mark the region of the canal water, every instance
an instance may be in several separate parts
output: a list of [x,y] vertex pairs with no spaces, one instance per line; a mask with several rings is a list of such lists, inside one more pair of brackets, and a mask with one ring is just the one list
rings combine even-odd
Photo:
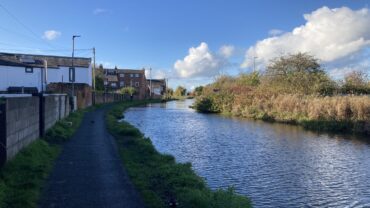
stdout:
[[255,207],[370,207],[370,145],[361,138],[339,135],[320,134],[304,130],[300,127],[291,125],[277,124],[224,117],[218,115],[200,114],[189,108],[193,101],[187,100],[156,104],[151,104],[146,107],[140,107],[130,108],[125,114],[125,120],[137,127],[147,136],[149,136],[158,151],[174,155],[178,162],[191,162],[196,173],[205,179],[207,183],[212,189],[223,188],[233,186],[237,192],[250,197]]

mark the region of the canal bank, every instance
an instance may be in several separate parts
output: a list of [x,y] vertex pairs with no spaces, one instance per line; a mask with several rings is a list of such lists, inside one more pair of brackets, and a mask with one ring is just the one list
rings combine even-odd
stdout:
[[201,114],[189,108],[193,101],[188,100],[156,104],[150,104],[145,107],[134,107],[126,110],[124,119],[145,134],[160,153],[173,155],[177,161],[182,163],[191,162],[193,170],[207,182],[208,186],[214,190],[234,186],[236,192],[249,197],[255,207],[267,208],[284,207],[344,207],[348,206],[359,207],[366,207],[370,205],[370,189],[368,183],[370,179],[370,144],[364,141],[362,137],[351,135],[320,133],[308,131],[299,126],[227,117],[215,114]]
[[120,156],[126,169],[130,177],[144,199],[145,202],[148,207],[206,207],[214,208],[220,207],[251,207],[249,199],[240,195],[236,194],[232,188],[225,190],[220,189],[213,191],[208,187],[203,179],[195,174],[191,167],[191,163],[177,163],[172,155],[162,154],[157,151],[149,139],[145,137],[139,130],[123,120],[117,121],[122,118],[123,112],[130,107],[144,103],[135,102],[133,103],[125,103],[116,105],[107,115],[107,125],[109,130],[116,139]]

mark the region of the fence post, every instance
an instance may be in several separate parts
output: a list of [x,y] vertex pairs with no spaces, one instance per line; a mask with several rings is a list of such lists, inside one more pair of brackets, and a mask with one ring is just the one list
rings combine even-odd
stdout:
[[39,93],[41,94],[38,94],[39,100],[39,131],[40,137],[44,136],[45,130],[45,99],[43,95],[43,93]]
[[6,99],[5,102],[0,98],[0,167],[1,167],[5,164],[6,160],[7,150],[7,143],[6,145],[7,136],[6,117]]

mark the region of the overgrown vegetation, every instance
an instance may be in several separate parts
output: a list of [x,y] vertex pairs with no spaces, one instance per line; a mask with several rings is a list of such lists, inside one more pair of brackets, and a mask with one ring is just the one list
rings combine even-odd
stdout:
[[70,114],[69,117],[59,122],[47,132],[44,138],[38,139],[20,152],[0,170],[0,207],[24,208],[25,207],[37,207],[37,203],[42,189],[46,180],[52,169],[53,165],[61,150],[61,142],[65,141],[72,136],[75,131],[79,126],[83,117],[83,111],[79,111]]
[[148,207],[169,207],[170,203],[178,203],[177,207],[186,207],[223,208],[250,207],[250,201],[245,197],[235,194],[234,189],[212,191],[207,187],[203,179],[196,175],[192,169],[190,163],[182,164],[175,161],[174,157],[158,153],[152,144],[150,139],[144,137],[140,131],[126,122],[117,122],[121,119],[123,111],[129,107],[135,105],[143,104],[146,102],[134,102],[119,104],[110,111],[107,115],[108,130],[115,136],[117,141],[120,155],[128,172],[130,177],[140,192]]
[[365,73],[359,72],[353,72],[347,75],[343,81],[335,81],[330,78],[314,57],[306,54],[299,53],[293,55],[283,56],[271,61],[264,73],[255,72],[247,74],[242,74],[236,77],[226,76],[219,77],[215,82],[203,88],[201,92],[197,97],[194,107],[201,112],[219,112],[235,116],[272,121],[300,124],[307,128],[321,130],[329,130],[370,134],[370,98],[368,94],[370,93],[370,83]]

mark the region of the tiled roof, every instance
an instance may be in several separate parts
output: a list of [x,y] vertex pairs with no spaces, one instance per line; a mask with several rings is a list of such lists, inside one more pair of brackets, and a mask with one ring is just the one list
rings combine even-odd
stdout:
[[151,82],[149,81],[153,82],[165,84],[165,79],[147,79],[147,82]]
[[116,71],[118,73],[139,73],[144,74],[145,72],[145,70],[143,69],[106,69],[106,68],[103,70],[108,70],[106,71],[111,72]]
[[[54,56],[40,55],[24,54],[2,53],[0,51],[0,65],[6,66],[37,67],[44,67],[44,60],[47,60],[48,67],[51,68],[57,68],[63,66],[67,67],[71,67],[72,65],[72,57]],[[77,67],[82,67],[87,68],[90,66],[91,62],[91,58],[87,58],[75,57],[74,60],[74,66]]]

